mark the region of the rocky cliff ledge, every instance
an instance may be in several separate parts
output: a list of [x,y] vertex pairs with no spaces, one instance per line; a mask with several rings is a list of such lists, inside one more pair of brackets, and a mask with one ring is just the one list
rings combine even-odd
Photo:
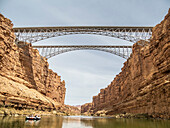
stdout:
[[85,103],[87,104],[83,104],[81,107],[81,113],[85,115],[91,115],[93,113],[92,108],[92,103]]
[[55,109],[64,105],[65,93],[66,89],[65,88],[65,82],[61,80],[59,76],[51,70],[50,71],[48,63],[46,59],[39,55],[38,50],[32,48],[30,44],[23,45],[22,42],[18,45],[15,44],[15,36],[12,28],[13,26],[10,20],[6,18],[0,13],[0,107],[9,107],[21,109],[28,109],[47,110],[51,110]]
[[[111,115],[124,113],[141,114],[146,114],[151,116],[155,118],[159,117],[160,118],[170,118],[170,9],[169,12],[161,23],[157,25],[153,28],[152,38],[149,42],[145,42],[145,46],[141,46],[139,41],[133,45],[133,52],[130,58],[125,62],[121,72],[117,75],[110,85],[104,89],[101,89],[99,94],[93,97],[92,105],[90,109],[96,113],[102,112],[100,114]],[[81,111],[83,112],[87,112],[87,108]]]

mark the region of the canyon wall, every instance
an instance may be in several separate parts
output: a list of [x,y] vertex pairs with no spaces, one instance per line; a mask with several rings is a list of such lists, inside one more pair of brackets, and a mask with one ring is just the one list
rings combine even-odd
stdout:
[[64,105],[65,93],[66,89],[65,86],[65,82],[61,80],[60,76],[59,76],[50,69],[46,58],[42,57],[37,50],[32,48],[30,44],[21,42],[17,46],[15,43],[15,36],[12,28],[13,26],[10,20],[6,18],[0,13],[0,106],[20,108],[35,108],[43,110],[46,109],[55,109],[59,106]]
[[90,109],[96,113],[99,111],[103,111],[107,115],[112,115],[120,113],[148,114],[154,117],[166,118],[170,118],[170,9],[169,12],[161,23],[155,26],[152,31],[152,37],[150,42],[145,42],[144,46],[140,45],[141,41],[138,42],[133,45],[133,51],[129,59],[125,62],[121,72],[117,75],[108,87],[101,89],[99,94],[93,97],[92,107]]
[[91,110],[92,107],[92,103],[85,103],[87,104],[83,104],[81,107],[81,113],[87,115],[93,112],[91,111],[92,109]]

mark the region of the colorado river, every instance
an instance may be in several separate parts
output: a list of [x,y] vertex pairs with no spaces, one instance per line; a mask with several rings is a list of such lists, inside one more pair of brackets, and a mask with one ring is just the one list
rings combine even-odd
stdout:
[[0,128],[43,128],[170,128],[170,121],[168,120],[156,120],[148,119],[150,120],[144,119],[122,119],[104,118],[99,117],[81,116],[65,116],[61,117],[57,116],[43,116],[41,120],[39,121],[25,121],[25,117],[21,116],[15,117],[6,116],[8,117],[0,117]]

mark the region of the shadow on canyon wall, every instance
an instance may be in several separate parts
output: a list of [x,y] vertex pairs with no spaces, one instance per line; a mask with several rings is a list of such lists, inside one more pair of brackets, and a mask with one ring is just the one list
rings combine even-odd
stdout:
[[37,89],[36,83],[34,78],[33,71],[33,67],[32,67],[33,65],[32,58],[30,54],[29,47],[30,46],[24,45],[24,46],[20,46],[18,47],[22,49],[22,50],[19,54],[19,56],[20,54],[19,59],[21,63],[23,71],[24,69],[25,76],[26,77],[22,78],[29,82],[35,87],[32,88]]

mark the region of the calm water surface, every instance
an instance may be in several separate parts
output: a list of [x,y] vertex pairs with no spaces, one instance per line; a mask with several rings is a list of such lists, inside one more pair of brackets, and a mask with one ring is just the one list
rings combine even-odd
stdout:
[[0,117],[0,128],[170,128],[170,121],[164,120],[151,120],[139,119],[122,119],[104,118],[97,117],[79,116],[71,116],[67,117],[65,116],[61,117],[53,116],[43,116],[41,120],[39,121],[25,121],[25,117],[20,116],[18,117]]

